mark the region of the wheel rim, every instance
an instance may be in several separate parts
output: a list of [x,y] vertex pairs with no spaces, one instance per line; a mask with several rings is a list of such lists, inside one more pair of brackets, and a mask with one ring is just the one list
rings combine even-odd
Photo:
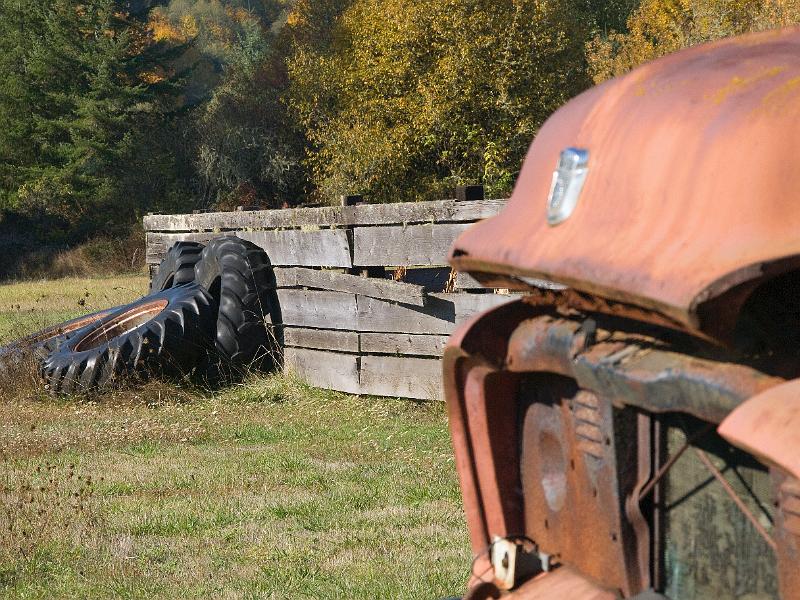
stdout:
[[111,318],[98,328],[91,331],[76,344],[75,351],[82,351],[96,348],[112,339],[126,334],[149,321],[161,312],[169,304],[167,299],[159,299],[140,304]]

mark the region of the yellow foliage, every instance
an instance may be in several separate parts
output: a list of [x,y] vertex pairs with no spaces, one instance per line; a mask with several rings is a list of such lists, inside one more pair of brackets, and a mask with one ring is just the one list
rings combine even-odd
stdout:
[[248,21],[253,19],[253,15],[247,10],[241,7],[226,7],[226,12],[229,17],[235,21],[239,23],[244,23]]
[[800,0],[643,0],[627,21],[628,33],[613,32],[606,36],[597,36],[587,44],[587,59],[590,73],[595,82],[599,83],[614,76],[620,75],[647,61],[695,44],[752,31],[756,31],[800,23]]
[[148,26],[153,38],[156,42],[179,43],[183,43],[189,39],[185,36],[183,31],[173,25],[165,14],[161,11],[155,10],[150,15]]
[[199,29],[197,21],[193,15],[189,14],[184,14],[180,20],[180,30],[184,39],[190,39],[197,36],[199,32]]
[[286,25],[289,27],[297,27],[302,24],[302,19],[301,15],[299,11],[294,9],[289,12],[287,18]]
[[159,70],[160,71],[150,71],[142,72],[139,76],[140,80],[144,83],[149,84],[154,84],[159,83],[166,80],[166,76],[163,71]]
[[298,0],[292,20],[302,42],[289,62],[292,102],[314,147],[308,159],[321,195],[329,200],[346,193],[366,192],[375,200],[435,198],[451,192],[453,185],[481,181],[492,195],[508,193],[527,147],[541,123],[553,110],[588,84],[583,72],[584,44],[590,30],[577,0],[355,0],[337,19],[327,47],[313,25],[321,20],[306,17],[320,5],[312,0]]

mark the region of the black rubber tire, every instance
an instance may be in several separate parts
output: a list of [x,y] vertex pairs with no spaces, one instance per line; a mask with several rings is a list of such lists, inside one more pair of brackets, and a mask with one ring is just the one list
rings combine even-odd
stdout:
[[218,306],[215,342],[217,357],[208,364],[208,375],[212,380],[229,375],[237,375],[247,368],[268,371],[278,368],[281,363],[282,334],[280,309],[275,288],[275,275],[267,255],[261,248],[250,242],[234,236],[224,236],[211,240],[202,252],[202,257],[195,267],[195,281],[209,291]]
[[66,336],[58,348],[43,361],[41,371],[50,391],[54,393],[83,393],[104,388],[123,376],[137,375],[146,377],[153,373],[184,376],[190,374],[212,345],[213,321],[216,310],[214,299],[198,284],[186,284],[154,293],[128,305],[119,307],[107,316]]
[[204,245],[197,242],[187,241],[178,241],[170,248],[159,266],[150,286],[150,293],[156,292],[179,285],[193,282],[195,275],[195,265],[199,261]]
[[114,309],[106,309],[54,325],[15,341],[0,348],[0,372],[22,361],[28,356],[36,360],[42,360],[49,354],[58,349],[61,343],[70,335],[76,331],[109,315]]

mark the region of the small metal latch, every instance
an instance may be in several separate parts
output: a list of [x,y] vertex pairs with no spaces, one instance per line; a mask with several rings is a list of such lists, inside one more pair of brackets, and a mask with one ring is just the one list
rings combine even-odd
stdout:
[[[542,565],[549,563],[549,556],[539,553],[535,547],[531,551],[527,551],[523,540],[518,538],[505,538],[495,537],[492,543],[490,560],[494,570],[495,583],[499,588],[509,590],[544,570]],[[541,557],[545,557],[544,562]]]

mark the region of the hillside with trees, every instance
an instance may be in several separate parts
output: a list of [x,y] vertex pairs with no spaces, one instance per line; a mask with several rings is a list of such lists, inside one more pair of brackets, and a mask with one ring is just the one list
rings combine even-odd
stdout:
[[99,236],[125,237],[146,212],[249,206],[275,207],[334,202],[341,193],[361,193],[374,202],[442,198],[460,183],[482,183],[495,198],[510,193],[526,149],[544,120],[566,100],[592,85],[674,50],[720,37],[795,23],[800,15],[797,0],[616,0],[608,3],[583,0],[43,0],[0,0],[0,240],[13,239],[11,254],[35,247],[70,247]]

